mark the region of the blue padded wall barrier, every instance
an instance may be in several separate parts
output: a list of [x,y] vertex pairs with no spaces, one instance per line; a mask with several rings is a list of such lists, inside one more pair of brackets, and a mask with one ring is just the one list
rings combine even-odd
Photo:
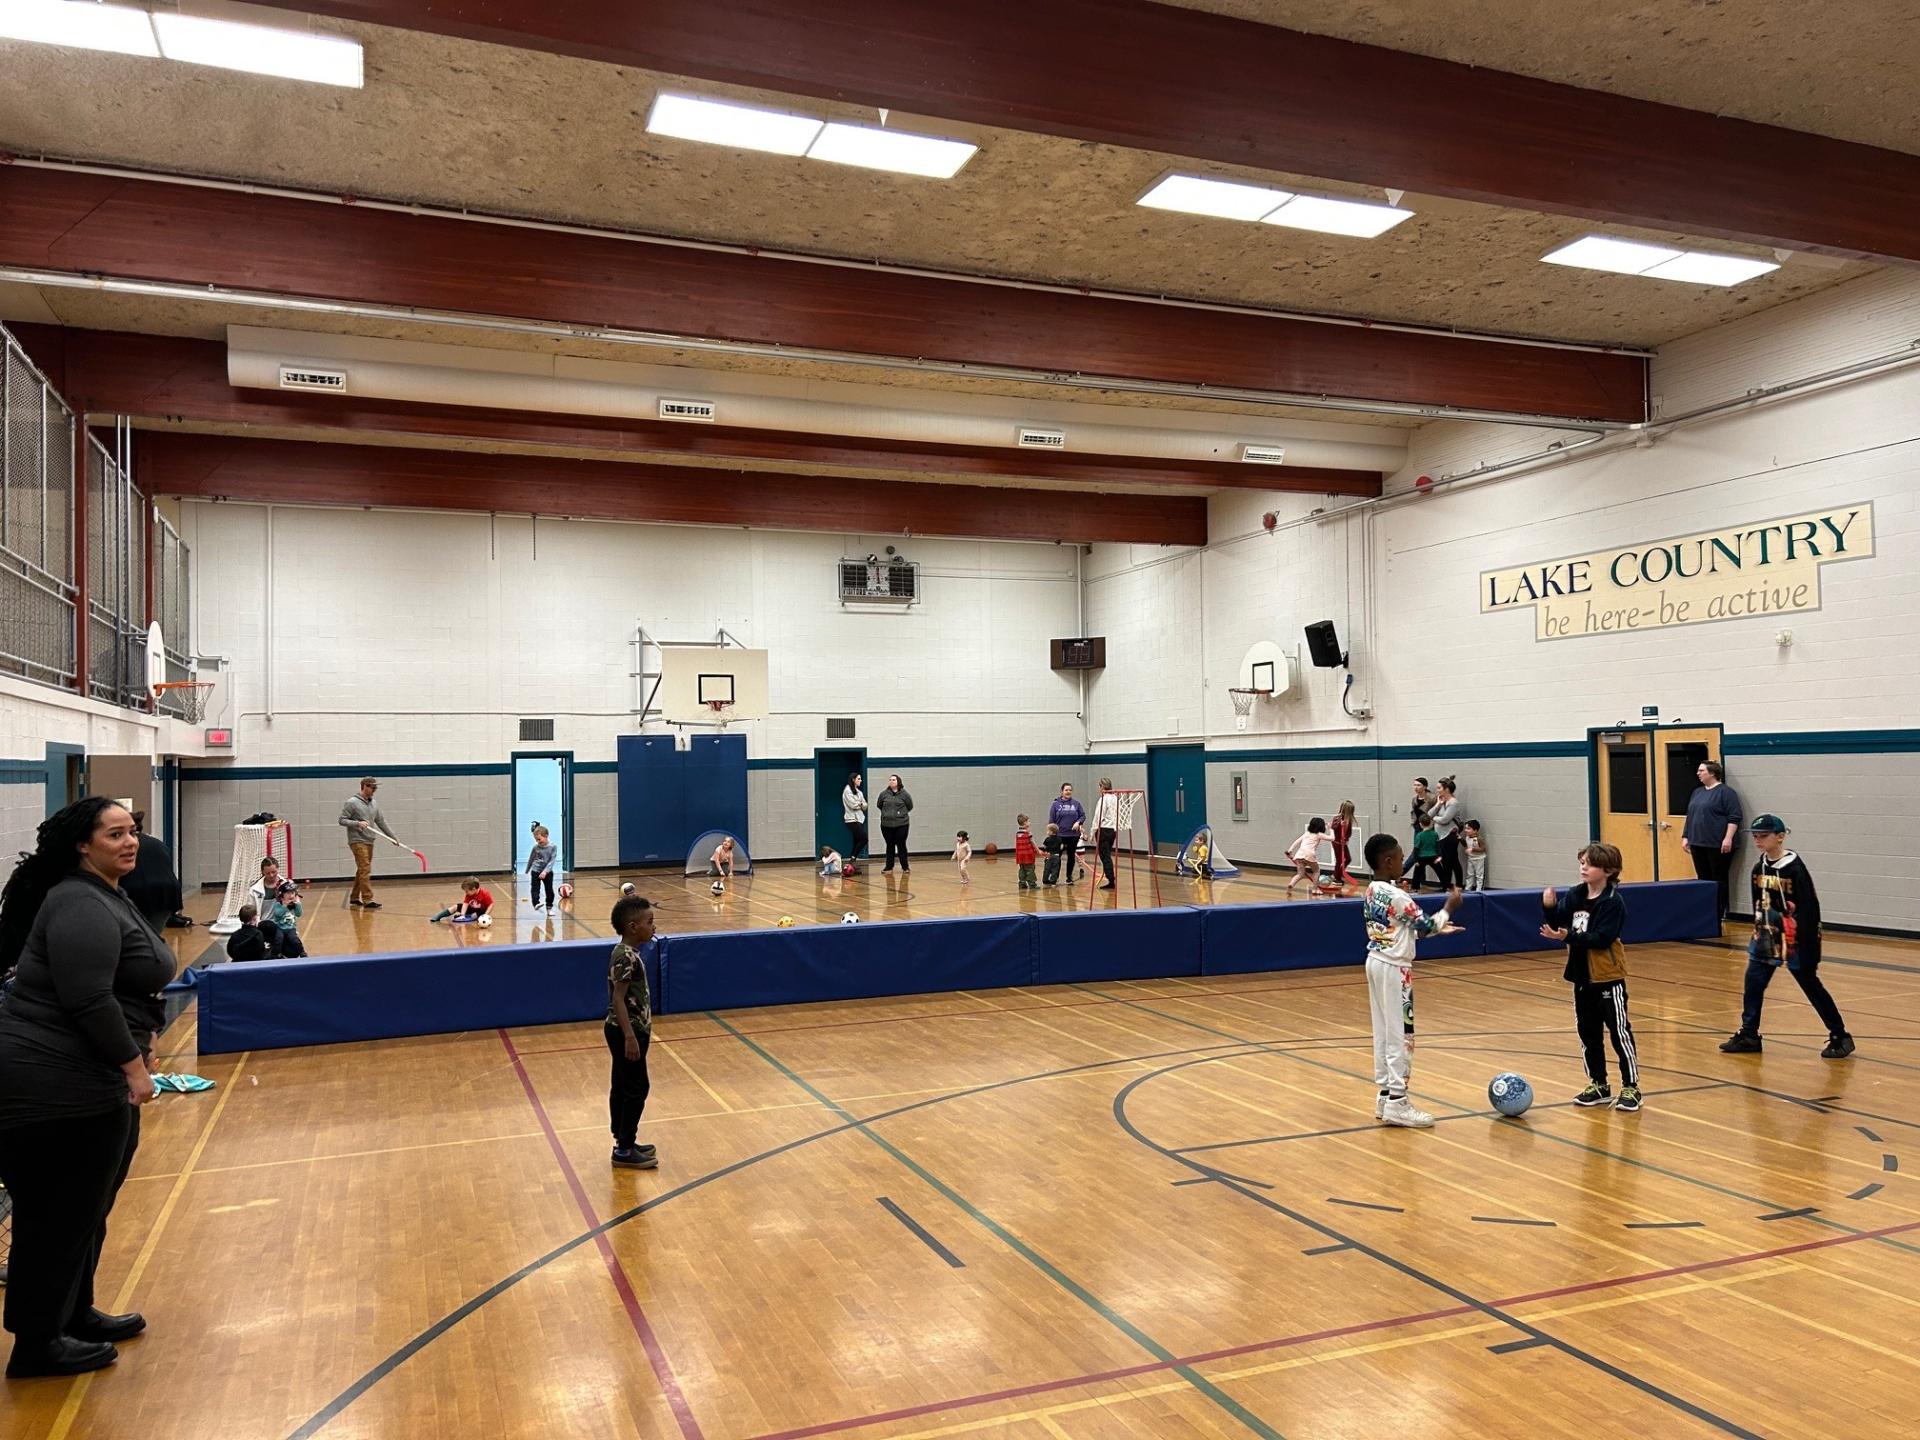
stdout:
[[[1720,933],[1715,914],[1715,889],[1711,881],[1689,880],[1627,884],[1619,888],[1628,913],[1622,939],[1629,944],[1711,937]],[[1540,890],[1503,890],[1485,892],[1485,953],[1525,952],[1559,948],[1538,934],[1543,918]]]
[[[530,945],[469,946],[460,949],[330,958],[217,964],[199,973],[199,1050],[208,1054],[504,1027],[533,1026],[605,1018],[607,1003],[607,967],[612,941],[598,940]],[[659,1010],[663,987],[658,965],[648,964],[649,988]]]
[[621,865],[682,862],[690,836],[687,832],[684,764],[672,735],[624,735],[617,738],[618,857]]
[[1201,973],[1202,911],[1188,906],[1144,911],[1043,912],[1032,917],[1035,984],[1046,985],[1086,981],[1196,977]]
[[[1360,899],[1340,899],[1251,906],[1220,906],[1203,910],[1202,973],[1208,975],[1248,973],[1364,963],[1367,942]],[[1419,941],[1417,956],[1424,960],[1456,958],[1486,954],[1480,894],[1467,894],[1455,920],[1465,928],[1459,935],[1426,937]],[[1416,897],[1429,914],[1440,907],[1443,897],[1437,894]]]
[[865,925],[824,925],[757,931],[670,936],[667,947],[668,1002],[675,1011],[744,1007],[1033,984],[1034,972],[1029,916],[1012,915]]

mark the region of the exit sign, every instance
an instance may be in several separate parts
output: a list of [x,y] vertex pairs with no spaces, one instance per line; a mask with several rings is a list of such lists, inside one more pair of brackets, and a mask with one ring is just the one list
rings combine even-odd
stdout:
[[207,748],[224,748],[231,749],[233,745],[233,731],[229,728],[218,728],[210,727],[203,730],[203,740]]

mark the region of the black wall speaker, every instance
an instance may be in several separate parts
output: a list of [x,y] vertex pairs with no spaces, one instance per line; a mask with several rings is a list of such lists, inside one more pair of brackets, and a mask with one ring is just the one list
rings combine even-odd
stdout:
[[1340,646],[1333,621],[1323,620],[1305,626],[1305,635],[1313,666],[1325,668],[1340,668],[1346,664],[1347,656]]

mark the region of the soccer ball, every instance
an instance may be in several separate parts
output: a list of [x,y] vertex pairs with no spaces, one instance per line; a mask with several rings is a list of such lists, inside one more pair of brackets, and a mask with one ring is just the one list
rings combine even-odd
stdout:
[[860,923],[861,917],[857,912],[849,911],[844,913],[841,919],[841,924],[853,924]]
[[632,882],[623,882],[620,888],[623,896],[632,896],[637,893],[635,884]]
[[776,924],[778,928],[789,928],[793,926],[795,922],[793,916],[789,915],[783,915],[778,918]]
[[557,892],[559,899],[572,899],[574,892],[573,886],[569,883],[562,883],[558,888]]
[[725,887],[723,882],[717,880],[710,886],[710,893],[715,896],[723,895]]
[[478,917],[477,923],[484,928],[492,926],[493,920],[491,916],[484,914]]
[[1516,1117],[1524,1113],[1532,1104],[1533,1094],[1530,1083],[1518,1075],[1510,1072],[1503,1072],[1493,1078],[1488,1087],[1489,1104],[1503,1116]]

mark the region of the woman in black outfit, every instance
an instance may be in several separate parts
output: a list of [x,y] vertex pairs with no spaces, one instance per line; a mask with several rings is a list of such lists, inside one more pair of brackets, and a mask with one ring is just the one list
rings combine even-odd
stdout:
[[148,1064],[153,1035],[162,1020],[158,991],[174,977],[173,957],[118,884],[136,865],[140,841],[131,815],[114,801],[94,796],[69,806],[40,825],[36,851],[22,857],[0,896],[0,973],[18,963],[14,985],[0,1009],[0,1176],[13,1200],[13,1242],[3,1321],[14,1337],[7,1377],[70,1375],[105,1367],[118,1356],[114,1345],[143,1331],[143,1316],[106,1314],[94,1307],[93,1283],[110,1212],[138,1145],[138,1108],[155,1095]]
[[884,872],[892,872],[897,858],[903,872],[910,871],[907,843],[913,800],[904,787],[901,775],[890,774],[887,786],[875,799],[874,808],[878,811],[885,848]]

